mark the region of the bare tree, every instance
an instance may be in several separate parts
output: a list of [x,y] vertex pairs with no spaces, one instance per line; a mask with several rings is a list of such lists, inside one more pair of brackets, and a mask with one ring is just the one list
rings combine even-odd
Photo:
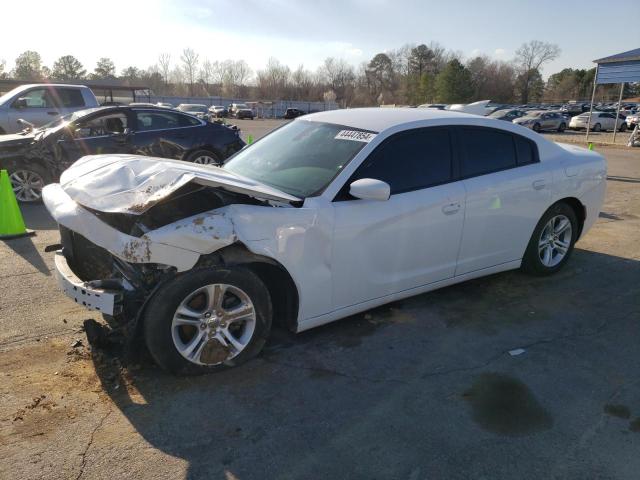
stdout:
[[168,53],[161,53],[158,59],[158,63],[160,70],[160,72],[162,75],[166,86],[168,84],[170,69],[171,59],[171,55]]
[[557,45],[536,40],[533,40],[522,45],[515,53],[515,62],[518,67],[519,79],[520,86],[519,90],[520,94],[520,101],[526,104],[529,100],[532,80],[537,83],[541,67],[546,63],[555,59],[559,56],[561,50]]
[[195,51],[190,48],[185,48],[181,56],[181,59],[187,82],[189,83],[189,95],[193,97],[193,87],[196,79],[197,69],[199,59],[199,55]]
[[351,93],[353,89],[353,82],[355,78],[353,66],[342,59],[337,59],[330,57],[325,59],[324,63],[320,68],[319,72],[328,84],[328,85],[335,93],[338,100],[344,106],[348,105],[351,97]]
[[281,64],[275,57],[270,57],[264,70],[257,71],[257,85],[260,93],[263,97],[276,100],[283,98],[290,80],[290,70],[288,66]]

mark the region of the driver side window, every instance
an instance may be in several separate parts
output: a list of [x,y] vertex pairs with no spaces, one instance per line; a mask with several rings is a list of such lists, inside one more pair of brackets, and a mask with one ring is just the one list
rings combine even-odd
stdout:
[[89,120],[78,123],[76,127],[74,136],[76,139],[106,136],[121,133],[127,128],[127,118],[125,114],[121,113],[113,113],[96,117]]
[[353,181],[364,178],[370,178],[384,181],[390,185],[392,195],[421,189],[449,182],[453,179],[452,164],[452,153],[449,132],[446,128],[430,127],[401,132],[384,141],[359,167],[346,186],[348,192],[348,187]]
[[47,90],[43,88],[39,89],[33,89],[19,96],[12,104],[12,108],[50,108],[54,106],[50,96]]

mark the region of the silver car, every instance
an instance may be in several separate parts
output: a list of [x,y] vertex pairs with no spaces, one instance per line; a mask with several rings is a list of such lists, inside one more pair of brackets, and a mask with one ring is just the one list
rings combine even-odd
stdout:
[[562,133],[567,127],[567,120],[560,112],[538,111],[530,111],[524,116],[513,120],[513,123],[520,125],[538,132],[545,130],[554,130]]
[[37,127],[41,126],[65,115],[84,109],[98,107],[98,102],[94,94],[88,87],[79,85],[51,84],[33,84],[17,87],[0,97],[0,134],[16,133],[24,129],[27,125],[18,121],[21,119]]

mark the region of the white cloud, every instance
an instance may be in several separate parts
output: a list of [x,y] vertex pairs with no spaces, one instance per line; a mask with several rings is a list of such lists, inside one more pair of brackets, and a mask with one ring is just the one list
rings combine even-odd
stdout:
[[476,48],[471,51],[470,54],[471,57],[475,57],[481,54],[482,53],[481,50]]
[[505,55],[506,54],[506,50],[502,48],[498,48],[494,50],[494,56],[499,57],[501,57]]

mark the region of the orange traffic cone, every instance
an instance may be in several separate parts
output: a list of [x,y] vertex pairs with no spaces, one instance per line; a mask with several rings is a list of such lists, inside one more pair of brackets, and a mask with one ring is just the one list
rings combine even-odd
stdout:
[[0,239],[9,239],[36,234],[31,230],[27,230],[24,223],[8,174],[6,170],[0,170]]

